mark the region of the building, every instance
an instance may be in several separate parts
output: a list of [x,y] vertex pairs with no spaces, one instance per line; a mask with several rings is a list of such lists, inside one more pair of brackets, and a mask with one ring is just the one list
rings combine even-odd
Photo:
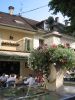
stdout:
[[28,68],[28,58],[30,54],[30,52],[34,49],[36,49],[40,45],[47,44],[49,46],[52,44],[62,44],[69,43],[70,45],[70,46],[74,47],[74,43],[75,41],[74,37],[69,36],[64,34],[63,34],[62,30],[63,32],[64,25],[61,24],[57,22],[58,24],[55,25],[54,30],[54,31],[47,30],[46,24],[46,20],[44,21],[39,22],[37,21],[22,17],[23,16],[18,15],[14,15],[14,7],[10,6],[9,9],[9,13],[0,12],[0,74],[4,73],[9,74],[13,73],[22,75],[23,76],[27,75],[32,72],[31,69]]
[[37,21],[32,20],[25,18],[22,17],[18,15],[14,15],[13,13],[14,7],[10,6],[9,9],[9,13],[6,13],[0,12],[0,74],[4,73],[9,74],[13,73],[23,75],[21,76],[27,75],[28,71],[29,73],[30,71],[27,67],[27,59],[31,50],[33,49],[33,43],[35,47],[34,40],[35,42],[34,37],[36,33],[37,35],[36,27],[33,25],[37,23]]

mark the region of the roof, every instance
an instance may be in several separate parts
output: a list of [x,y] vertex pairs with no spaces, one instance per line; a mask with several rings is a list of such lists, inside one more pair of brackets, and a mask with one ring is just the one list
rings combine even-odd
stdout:
[[58,23],[55,23],[54,27],[56,28],[59,33],[65,33],[65,25],[61,23],[57,22]]
[[[53,24],[53,29],[54,31],[58,31],[60,33],[64,33],[65,31],[65,25],[59,22],[55,22],[55,20]],[[37,27],[43,29],[44,29],[44,22],[47,20],[42,20],[42,21],[37,23],[36,26]]]
[[36,26],[34,25],[38,23],[38,21],[33,20],[19,16],[20,15],[11,15],[7,13],[1,12],[0,13],[0,25],[11,26],[17,27],[20,28],[18,27],[23,28],[29,30],[35,31],[36,30],[37,30]]
[[[41,22],[27,18],[23,17],[19,15],[11,15],[8,13],[0,12],[0,25],[12,27],[23,29],[32,31],[36,31],[40,29],[40,30],[45,31],[47,30],[44,30],[44,21],[45,21],[47,20],[42,20]],[[54,26],[56,27],[58,32],[63,33],[64,31],[64,25],[60,24],[62,23],[58,23]]]
[[[47,20],[42,20],[41,22],[27,18],[23,17],[19,15],[11,15],[8,13],[0,12],[0,25],[5,26],[12,27],[13,28],[22,29],[35,32],[36,31],[38,31],[40,33],[46,33],[47,34],[51,32],[52,31],[47,30],[49,31],[45,30],[44,29],[44,22]],[[54,24],[54,30],[55,30],[62,34],[63,32],[65,35],[65,25],[62,24],[58,22]]]

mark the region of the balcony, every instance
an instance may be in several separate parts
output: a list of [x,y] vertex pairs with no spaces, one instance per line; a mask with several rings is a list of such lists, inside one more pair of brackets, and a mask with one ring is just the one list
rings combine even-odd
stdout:
[[16,43],[20,45],[16,47],[17,52],[18,51],[25,52],[29,53],[33,48],[33,42],[32,38],[24,37],[26,38],[23,38],[17,41]]
[[19,46],[19,44],[14,41],[4,40],[1,42],[2,47],[3,46]]
[[26,37],[24,38],[23,38],[17,41],[9,40],[3,40],[1,41],[0,50],[5,50],[14,51],[27,52],[28,53],[32,50],[33,46],[33,40],[30,38]]
[[0,50],[7,50],[12,51],[16,51],[16,47],[20,45],[15,41],[9,40],[1,40]]

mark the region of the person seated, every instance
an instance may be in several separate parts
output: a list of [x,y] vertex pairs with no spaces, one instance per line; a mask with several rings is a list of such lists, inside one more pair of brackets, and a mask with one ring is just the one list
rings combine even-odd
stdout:
[[5,74],[4,72],[0,78],[0,85],[4,87],[6,86],[7,76],[6,78]]
[[24,84],[29,86],[29,87],[34,85],[35,83],[35,79],[32,74],[29,74],[29,76],[27,80],[23,82],[25,83]]
[[10,74],[12,75],[7,79],[6,83],[7,87],[12,85],[15,86],[15,82],[16,78],[15,79],[14,74]]
[[19,86],[23,84],[22,77],[21,79],[20,75],[18,75],[16,76],[15,85],[18,86]]

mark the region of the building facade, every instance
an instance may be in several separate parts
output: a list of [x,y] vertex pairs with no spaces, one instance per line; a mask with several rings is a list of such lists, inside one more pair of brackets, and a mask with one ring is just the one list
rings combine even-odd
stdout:
[[45,21],[42,21],[40,22],[26,18],[23,17],[19,15],[14,15],[13,13],[14,7],[11,6],[9,7],[10,13],[8,13],[0,12],[0,74],[4,73],[9,74],[13,73],[23,75],[21,76],[26,76],[30,73],[32,73],[32,71],[29,67],[28,69],[28,58],[30,54],[30,52],[34,49],[36,49],[40,45],[47,44],[49,46],[52,44],[57,44],[55,45],[69,43],[70,45],[70,46],[74,47],[74,45],[75,39],[73,37],[66,35],[64,35],[60,32],[55,31],[55,30],[51,32],[51,31],[46,29],[46,31],[44,26],[45,22],[44,24]]

